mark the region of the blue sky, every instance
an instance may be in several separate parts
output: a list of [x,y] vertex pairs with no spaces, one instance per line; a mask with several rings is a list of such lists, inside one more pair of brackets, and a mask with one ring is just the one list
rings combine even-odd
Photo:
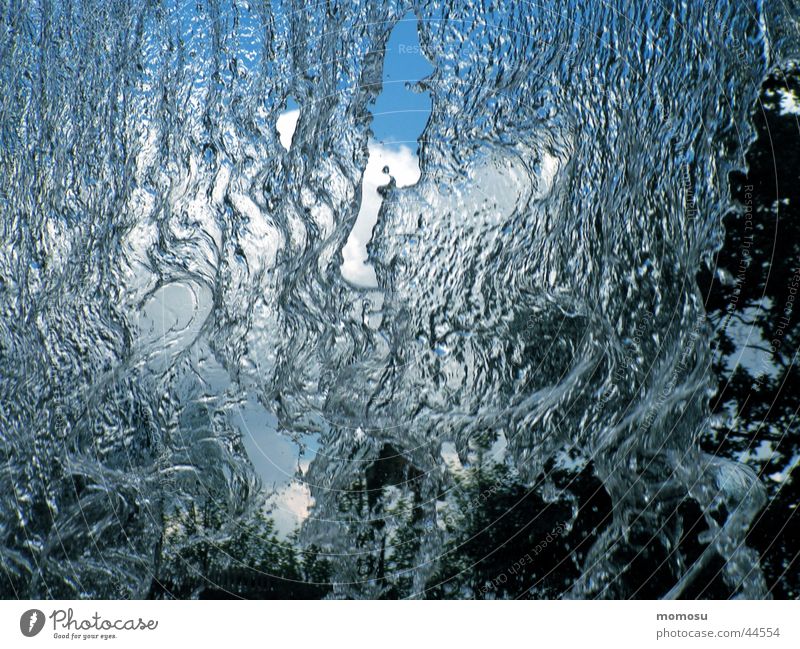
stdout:
[[373,136],[369,142],[369,160],[362,179],[362,193],[357,220],[342,252],[344,261],[341,268],[343,277],[354,286],[369,289],[378,288],[374,270],[369,262],[366,248],[377,220],[382,200],[377,187],[387,184],[393,176],[398,187],[407,187],[416,183],[420,176],[417,152],[419,139],[422,135],[431,110],[432,100],[428,92],[416,92],[411,86],[433,72],[433,67],[422,55],[417,33],[417,18],[410,12],[395,25],[387,44],[384,60],[382,91],[370,109],[373,119],[371,126]]
[[374,117],[372,127],[375,140],[381,144],[404,143],[415,150],[416,142],[423,132],[431,110],[431,98],[428,92],[415,92],[407,87],[433,73],[433,67],[422,54],[417,33],[417,18],[413,13],[409,13],[398,22],[392,31],[385,53],[383,76],[383,88],[371,111]]

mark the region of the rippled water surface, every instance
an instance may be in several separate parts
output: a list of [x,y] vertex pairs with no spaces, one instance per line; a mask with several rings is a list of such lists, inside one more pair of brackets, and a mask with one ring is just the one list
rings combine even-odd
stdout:
[[734,237],[748,208],[747,174],[762,170],[753,149],[763,125],[756,107],[797,137],[800,11],[797,1],[381,2],[269,2],[265,0],[0,0],[0,593],[6,597],[429,597],[761,597],[798,594],[786,585],[798,548],[757,525],[765,506],[776,528],[791,520],[796,502],[797,426],[793,419],[768,421],[773,438],[738,445],[734,433],[754,441],[768,415],[755,411],[748,429],[736,416],[746,399],[726,375],[744,366],[762,394],[793,363],[800,336],[791,312],[782,349],[755,358],[747,345],[774,337],[778,319],[761,320],[763,335],[723,320],[784,306],[796,267],[797,161],[787,149],[788,186],[756,213],[766,224],[776,203],[787,213],[780,259],[761,242],[774,285],[769,302],[734,290],[742,242]]

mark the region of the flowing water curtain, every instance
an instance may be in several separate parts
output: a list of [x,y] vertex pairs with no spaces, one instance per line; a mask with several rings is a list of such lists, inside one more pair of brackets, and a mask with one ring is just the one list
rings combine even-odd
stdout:
[[[751,133],[747,118],[763,76],[777,57],[764,23],[790,19],[765,15],[763,6],[698,3],[652,6],[615,2],[563,7],[455,3],[420,7],[422,45],[437,71],[429,82],[435,106],[424,136],[422,182],[398,193],[379,217],[374,257],[380,285],[387,290],[385,326],[392,336],[392,362],[378,389],[368,421],[382,425],[393,444],[400,434],[425,475],[432,475],[430,446],[447,440],[464,449],[475,433],[494,428],[508,436],[517,469],[532,480],[557,448],[576,447],[592,460],[615,505],[613,522],[587,560],[585,573],[574,589],[575,596],[628,596],[643,587],[617,578],[648,536],[663,549],[673,548],[682,534],[678,508],[688,500],[700,503],[712,543],[693,565],[676,550],[664,553],[675,585],[660,594],[679,597],[716,554],[725,561],[724,575],[733,594],[764,595],[755,555],[742,544],[749,522],[763,503],[763,490],[752,472],[732,462],[700,455],[695,437],[708,423],[708,333],[694,275],[701,259],[719,244],[721,213],[728,201],[727,172],[739,166]],[[342,412],[352,388],[345,384],[342,399],[331,401]],[[789,52],[797,43],[786,38],[782,44]],[[436,556],[419,556],[420,566]]]
[[[227,3],[130,3],[44,2],[5,4],[2,62],[4,86],[15,90],[3,97],[4,238],[4,441],[4,552],[8,552],[8,592],[20,596],[143,595],[156,571],[164,521],[187,500],[201,499],[230,503],[230,514],[242,509],[255,484],[247,461],[229,424],[201,405],[206,386],[199,384],[190,349],[205,345],[217,322],[224,326],[224,313],[209,307],[228,290],[238,298],[235,257],[244,214],[229,206],[227,180],[245,184],[248,159],[275,166],[271,100],[265,90],[275,35],[263,3],[249,11],[245,28],[238,6]],[[167,340],[166,332],[175,323],[147,315],[162,313],[174,296],[190,296],[189,306],[176,315],[183,334]],[[254,70],[230,67],[229,50],[245,49]],[[242,118],[244,113],[267,113],[267,127]],[[247,35],[260,42],[243,44]]]
[[[717,538],[713,550],[728,560],[727,579],[750,596],[763,593],[754,558],[740,543],[761,491],[743,468],[705,458],[695,450],[695,438],[706,417],[707,337],[693,276],[701,258],[717,245],[728,170],[738,165],[750,135],[747,116],[768,67],[797,53],[796,3],[566,3],[348,3],[8,1],[1,4],[2,134],[2,405],[2,550],[9,594],[21,596],[142,595],[157,572],[166,529],[199,502],[220,505],[221,517],[205,534],[224,538],[258,499],[258,483],[228,414],[244,389],[277,414],[286,436],[318,431],[322,442],[353,463],[312,463],[318,520],[337,509],[332,484],[358,483],[365,467],[390,443],[411,460],[423,486],[409,496],[430,508],[443,482],[439,449],[448,442],[463,454],[473,436],[487,432],[507,437],[509,461],[527,482],[535,479],[556,450],[573,446],[594,465],[617,510],[575,587],[575,595],[628,594],[636,589],[614,581],[637,526],[674,536],[670,514],[686,495],[700,503]],[[379,90],[381,53],[393,23],[412,7],[420,19],[421,45],[436,71],[428,83],[434,104],[420,156],[424,176],[418,185],[391,193],[379,218],[372,255],[386,306],[379,332],[363,321],[364,297],[341,281],[339,253],[356,219],[355,194],[367,160],[368,103]],[[290,95],[300,106],[298,129],[287,153],[274,127]],[[423,567],[438,558],[446,539],[431,534],[410,563]],[[672,556],[678,595],[691,579],[689,568]],[[366,593],[343,563],[344,595]],[[410,590],[422,591],[428,569],[421,569]],[[334,545],[350,550],[354,539],[343,533]],[[723,508],[731,514],[720,524],[710,513]],[[369,429],[367,442],[352,433],[360,424]]]

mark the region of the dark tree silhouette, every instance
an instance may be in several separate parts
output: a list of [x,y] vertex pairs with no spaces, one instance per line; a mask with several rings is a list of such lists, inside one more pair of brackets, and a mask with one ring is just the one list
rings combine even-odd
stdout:
[[769,490],[770,502],[751,528],[749,543],[760,550],[767,583],[774,597],[793,598],[800,596],[797,555],[800,550],[800,518],[797,514],[800,446],[798,411],[800,407],[800,373],[798,367],[800,344],[800,118],[795,101],[800,97],[800,69],[775,70],[765,81],[753,118],[758,137],[747,153],[748,172],[731,175],[731,189],[735,207],[724,217],[725,241],[714,262],[715,267],[703,269],[698,278],[710,319],[716,326],[714,369],[720,383],[710,406],[718,418],[701,443],[708,452],[745,461],[757,471]]

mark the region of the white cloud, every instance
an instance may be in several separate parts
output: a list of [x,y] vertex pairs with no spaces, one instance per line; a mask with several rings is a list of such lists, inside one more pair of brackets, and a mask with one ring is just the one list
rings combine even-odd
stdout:
[[282,146],[288,151],[291,147],[300,112],[298,108],[280,113],[276,123],[276,128],[279,134]]
[[789,89],[780,89],[780,102],[781,114],[787,114],[800,115],[800,101],[795,93]]
[[[364,173],[362,188],[362,198],[357,220],[342,252],[345,259],[340,269],[344,278],[354,284],[363,287],[376,287],[377,283],[373,267],[367,263],[367,254],[366,247],[371,238],[383,197],[378,192],[378,187],[386,185],[393,176],[398,187],[406,187],[415,184],[420,176],[418,159],[414,152],[406,145],[384,145],[370,139],[368,163]],[[288,151],[291,147],[299,116],[299,108],[282,112],[277,119],[276,127],[279,133],[282,146]],[[389,174],[384,173],[383,169],[388,167]]]
[[307,484],[295,480],[270,498],[268,502],[271,517],[275,523],[275,529],[281,535],[286,537],[299,527],[309,516],[314,503],[310,490]]
[[[342,251],[344,260],[341,270],[343,277],[351,283],[364,287],[373,287],[377,286],[374,270],[367,262],[367,254],[366,247],[372,236],[373,231],[383,199],[378,192],[378,187],[386,185],[393,176],[398,187],[409,187],[419,180],[420,172],[417,155],[406,145],[384,145],[370,140],[368,163],[364,173],[362,188],[362,198],[357,220]],[[384,168],[388,168],[388,173],[383,172]]]

